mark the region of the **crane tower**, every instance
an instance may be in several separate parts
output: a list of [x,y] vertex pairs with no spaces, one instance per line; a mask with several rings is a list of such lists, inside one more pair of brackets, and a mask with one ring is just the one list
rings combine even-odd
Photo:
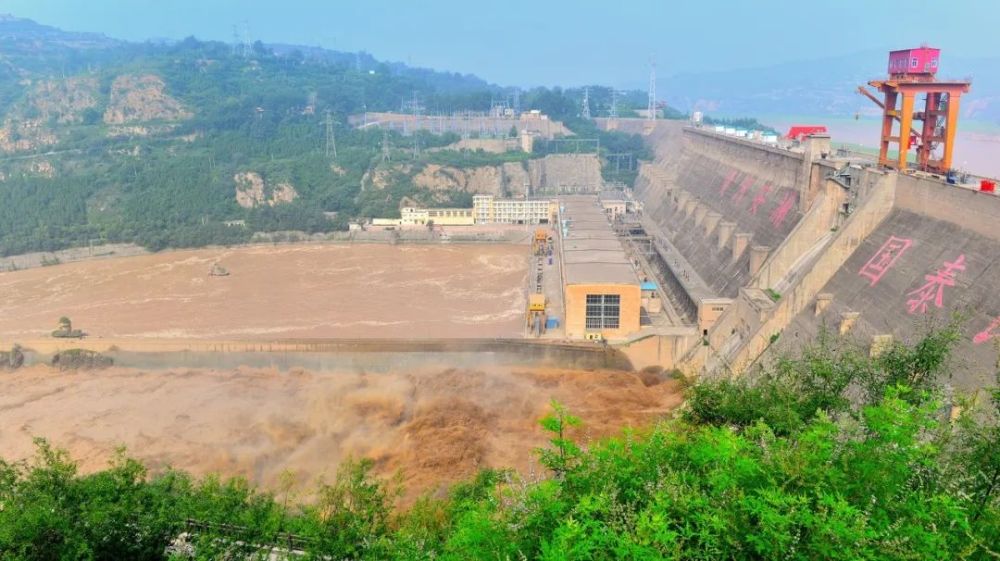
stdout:
[[[919,48],[890,51],[887,79],[869,81],[868,84],[883,94],[883,101],[863,86],[857,89],[879,106],[883,111],[879,159],[879,165],[904,170],[909,167],[908,158],[912,148],[916,148],[916,167],[923,171],[946,174],[951,170],[961,95],[970,91],[970,81],[937,80],[936,74],[939,67],[940,49],[923,46]],[[890,158],[890,150],[895,146],[898,154]],[[917,98],[924,95],[922,105]]]

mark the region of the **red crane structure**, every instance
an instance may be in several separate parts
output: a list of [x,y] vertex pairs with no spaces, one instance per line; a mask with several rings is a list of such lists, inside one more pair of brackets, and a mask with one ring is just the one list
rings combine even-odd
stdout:
[[[869,85],[884,94],[884,102],[862,85],[857,90],[883,108],[879,161],[880,165],[905,171],[908,167],[908,158],[911,148],[916,147],[916,167],[923,171],[946,175],[951,168],[961,95],[970,91],[971,82],[967,81],[938,81],[935,76],[939,66],[940,49],[923,46],[919,48],[893,51],[889,53],[888,79],[868,81]],[[895,160],[890,159],[889,152],[894,145],[899,149]],[[925,96],[921,110],[915,112],[920,94]]]

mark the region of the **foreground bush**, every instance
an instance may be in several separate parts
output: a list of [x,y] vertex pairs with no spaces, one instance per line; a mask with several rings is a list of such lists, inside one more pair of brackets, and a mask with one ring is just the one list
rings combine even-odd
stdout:
[[874,359],[852,350],[821,345],[793,361],[782,361],[748,381],[705,381],[690,388],[688,407],[682,416],[584,448],[570,437],[579,421],[557,403],[541,425],[552,435],[550,445],[538,453],[550,477],[529,482],[508,471],[487,470],[453,488],[445,500],[425,498],[403,513],[392,509],[399,489],[372,476],[370,461],[348,462],[310,505],[290,506],[286,491],[275,495],[258,491],[242,480],[195,479],[174,470],[149,477],[142,465],[120,453],[103,473],[81,476],[66,455],[41,441],[33,463],[0,464],[0,559],[164,559],[166,545],[187,531],[190,552],[200,559],[247,558],[277,545],[316,559],[500,559],[587,560],[618,559],[853,559],[996,559],[1000,551],[1000,391],[965,404],[964,413],[953,423],[938,391],[953,336],[945,329],[910,347],[900,345]]

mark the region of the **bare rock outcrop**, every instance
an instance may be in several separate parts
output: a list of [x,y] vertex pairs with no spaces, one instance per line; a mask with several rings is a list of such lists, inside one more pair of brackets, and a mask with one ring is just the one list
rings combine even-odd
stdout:
[[273,206],[294,201],[298,197],[298,193],[290,183],[280,182],[270,186],[258,172],[242,172],[234,175],[234,181],[236,185],[236,201],[242,208],[253,208],[266,205]]
[[0,127],[0,151],[9,153],[34,150],[40,147],[52,145],[58,141],[57,137],[52,131],[48,129],[40,119],[28,119],[17,121],[8,118]]
[[97,78],[89,76],[80,76],[56,80],[47,80],[39,81],[31,90],[28,96],[28,110],[37,115],[41,120],[46,121],[53,119],[60,124],[78,124],[84,122],[85,111],[96,107],[100,96]]
[[160,77],[153,75],[123,75],[116,78],[112,84],[108,107],[104,114],[104,123],[117,125],[151,121],[174,121],[190,118],[191,114],[175,99],[165,93],[165,84]]

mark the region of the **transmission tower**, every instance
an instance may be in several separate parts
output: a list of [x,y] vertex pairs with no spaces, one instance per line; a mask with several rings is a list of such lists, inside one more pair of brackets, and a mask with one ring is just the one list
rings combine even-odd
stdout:
[[391,160],[391,156],[389,144],[389,132],[387,128],[382,128],[383,136],[381,145],[382,159],[382,163],[386,163]]
[[327,159],[331,159],[331,154],[334,161],[337,157],[337,153],[334,130],[334,121],[333,121],[331,112],[328,108],[325,113],[325,122],[324,120],[326,137],[326,155]]
[[586,87],[584,91],[583,103],[581,116],[583,119],[590,120],[591,118],[590,106],[589,95],[589,87]]
[[419,101],[417,92],[413,91],[411,99],[403,99],[401,105],[401,111],[404,113],[408,113],[419,117],[424,108]]
[[653,122],[656,118],[656,85],[655,66],[655,62],[651,60],[650,65],[650,73],[648,97],[647,119]]
[[252,51],[252,47],[250,38],[249,25],[245,19],[242,23],[242,35],[241,56],[245,58],[250,58]]
[[513,92],[513,109],[515,116],[519,116],[521,112],[520,95],[520,88],[515,88]]
[[233,40],[232,51],[234,56],[241,56],[242,52],[242,41],[240,32],[238,24],[233,24]]
[[613,121],[618,118],[618,110],[617,105],[618,97],[618,93],[616,89],[612,89],[612,95],[611,106],[609,114],[609,120]]

